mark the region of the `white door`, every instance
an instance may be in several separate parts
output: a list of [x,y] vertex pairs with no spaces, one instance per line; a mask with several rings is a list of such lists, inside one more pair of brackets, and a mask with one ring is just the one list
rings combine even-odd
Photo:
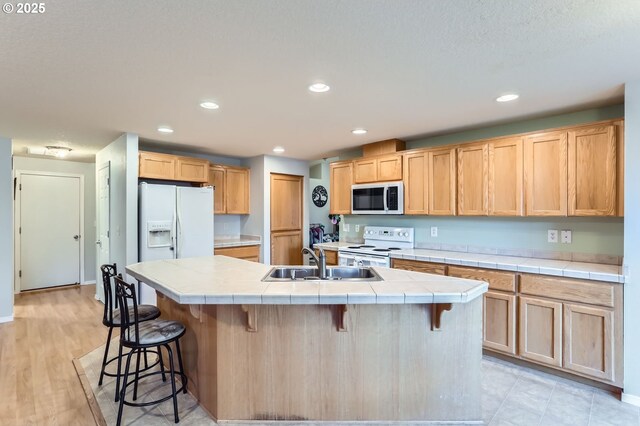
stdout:
[[32,174],[22,173],[20,181],[21,188],[20,205],[20,290],[27,290],[80,283],[80,255],[81,245],[80,218],[81,186],[79,177]]
[[213,213],[213,191],[212,187],[177,187],[177,258],[184,258],[213,255],[214,248]]
[[97,262],[98,266],[96,284],[96,294],[98,299],[104,302],[104,291],[102,281],[102,275],[100,269],[101,265],[111,263],[110,258],[110,167],[110,163],[107,163],[98,170],[97,185],[97,239],[96,243],[97,251]]

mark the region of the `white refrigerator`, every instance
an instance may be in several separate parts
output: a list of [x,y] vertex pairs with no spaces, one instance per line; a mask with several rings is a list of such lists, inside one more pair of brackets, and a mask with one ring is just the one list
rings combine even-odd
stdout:
[[[214,255],[214,236],[213,187],[185,187],[140,183],[139,194],[139,255],[140,261],[146,261],[166,259],[175,259]],[[156,304],[156,295],[153,289],[144,283],[140,283],[138,294],[141,304]]]

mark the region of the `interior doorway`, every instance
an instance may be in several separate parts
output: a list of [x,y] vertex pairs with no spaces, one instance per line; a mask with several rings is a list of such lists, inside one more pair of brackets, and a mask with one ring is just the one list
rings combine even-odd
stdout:
[[84,281],[84,253],[82,239],[84,232],[83,213],[84,199],[84,178],[80,175],[25,171],[16,171],[15,236],[16,291],[32,290],[72,284],[78,284]]
[[104,303],[104,289],[102,283],[102,274],[100,270],[100,265],[111,263],[110,256],[110,161],[99,167],[97,175],[97,191],[96,198],[97,204],[96,233],[97,237],[96,244],[96,256],[97,260],[96,271],[96,298]]
[[302,251],[303,240],[302,235],[303,207],[302,203],[303,191],[303,176],[298,176],[272,173],[270,185],[270,220],[271,228],[270,232],[271,250],[271,265],[302,265]]

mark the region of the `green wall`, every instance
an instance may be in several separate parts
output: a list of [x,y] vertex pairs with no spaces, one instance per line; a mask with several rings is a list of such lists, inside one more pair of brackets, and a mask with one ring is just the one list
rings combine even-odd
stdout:
[[[362,238],[362,229],[356,234],[354,225],[403,226],[416,228],[416,243],[459,244],[477,246],[515,249],[515,248],[569,252],[603,254],[623,256],[623,218],[516,218],[405,216],[362,216],[346,215],[343,222],[350,225],[350,232],[341,231],[341,237],[351,239]],[[407,149],[436,146],[501,136],[617,118],[624,117],[624,104],[620,104],[559,115],[514,122],[459,132],[427,137],[407,142]],[[547,243],[547,229],[572,230],[572,244]],[[349,150],[341,154],[339,159],[347,159],[362,155],[356,150]],[[430,226],[438,226],[438,238],[430,237]]]

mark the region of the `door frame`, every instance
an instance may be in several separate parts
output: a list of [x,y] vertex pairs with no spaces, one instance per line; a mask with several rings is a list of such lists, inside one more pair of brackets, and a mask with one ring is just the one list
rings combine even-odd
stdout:
[[20,190],[21,180],[23,175],[32,175],[58,177],[62,177],[79,178],[79,192],[80,197],[79,201],[80,235],[79,266],[79,277],[81,285],[85,284],[84,261],[84,243],[85,235],[84,212],[84,175],[80,174],[25,170],[14,170],[14,228],[13,232],[14,246],[14,293],[21,293],[21,278],[19,274],[21,262],[21,241],[19,229],[21,225],[20,221],[21,215],[21,188]]
[[100,204],[99,195],[99,174],[101,169],[108,168],[108,180],[109,184],[108,188],[109,196],[108,210],[109,254],[109,264],[111,261],[111,239],[110,235],[111,219],[111,161],[106,161],[99,166],[96,163],[95,185],[96,183],[95,200],[96,204],[95,209],[96,214],[95,219],[96,226],[95,227],[95,235],[94,235],[96,244],[95,248],[96,252],[96,263],[95,267],[96,273],[96,286],[95,299],[104,303],[104,293],[101,298],[100,296],[105,291],[99,292],[99,290],[103,286],[101,270],[100,271],[99,250],[97,247],[97,242],[100,238],[99,231],[99,208]]

